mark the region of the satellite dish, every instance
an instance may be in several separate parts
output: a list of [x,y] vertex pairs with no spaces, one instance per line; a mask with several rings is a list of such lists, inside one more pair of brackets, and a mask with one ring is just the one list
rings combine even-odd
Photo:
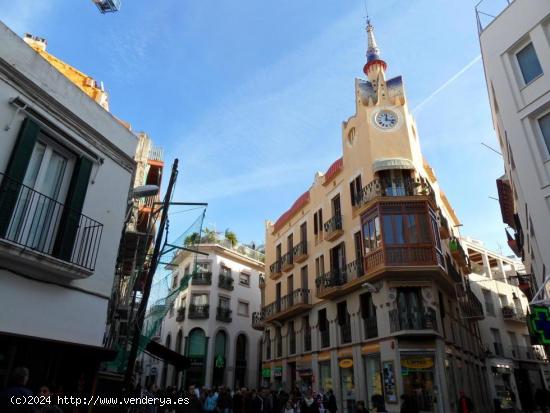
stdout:
[[142,185],[144,186],[140,186],[133,188],[132,193],[132,198],[136,199],[150,196],[157,195],[159,191],[159,186],[155,185]]

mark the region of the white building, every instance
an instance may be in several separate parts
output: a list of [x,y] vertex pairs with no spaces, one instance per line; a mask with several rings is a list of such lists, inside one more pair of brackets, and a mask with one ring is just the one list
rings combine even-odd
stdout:
[[179,373],[169,364],[147,356],[142,357],[143,378],[146,383],[155,382],[159,387],[196,385],[215,386],[223,384],[231,387],[248,386],[255,387],[259,382],[261,327],[253,326],[253,315],[261,311],[261,287],[264,269],[264,254],[243,245],[232,246],[228,239],[217,239],[199,244],[198,249],[203,255],[182,251],[178,253],[172,263],[177,266],[172,273],[171,287],[179,290],[164,318],[155,339],[170,349],[190,358],[191,366],[184,374]]
[[471,290],[484,305],[485,318],[478,321],[482,340],[486,353],[486,371],[492,400],[498,399],[502,409],[510,408],[513,404],[511,392],[516,395],[516,406],[519,410],[526,398],[534,399],[534,393],[537,389],[546,387],[546,379],[550,372],[544,349],[541,345],[533,345],[527,325],[527,318],[529,307],[529,300],[519,287],[518,274],[524,272],[523,264],[519,260],[506,257],[486,249],[481,242],[463,238],[463,243],[472,264],[472,272],[469,276]]
[[[30,369],[30,387],[35,388],[45,383],[65,384],[65,390],[69,391],[78,384],[82,376],[84,389],[90,389],[99,362],[108,352],[102,346],[108,303],[113,282],[115,263],[134,166],[133,156],[137,145],[137,138],[100,104],[106,105],[106,96],[93,80],[65,64],[89,85],[80,87],[61,70],[61,62],[45,52],[45,41],[34,38],[35,44],[44,54],[34,50],[0,22],[0,171],[0,324],[0,387],[5,386],[10,370],[22,364]],[[84,87],[94,89],[101,102],[85,92]]]
[[550,2],[543,0],[520,0],[499,2],[502,7],[495,9],[495,1],[484,0],[477,7],[480,42],[494,126],[504,158],[505,175],[497,181],[503,219],[517,234],[508,242],[518,255],[523,257],[527,272],[534,274],[539,289],[550,272],[550,30]]

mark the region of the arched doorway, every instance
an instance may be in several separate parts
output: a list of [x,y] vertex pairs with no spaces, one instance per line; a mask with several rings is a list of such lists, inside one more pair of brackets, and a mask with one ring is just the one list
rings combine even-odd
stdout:
[[186,340],[186,355],[190,360],[191,365],[189,369],[187,369],[185,376],[185,388],[191,385],[194,385],[202,387],[204,384],[207,350],[207,338],[204,331],[199,328],[194,328],[189,334]]
[[226,356],[227,336],[224,331],[220,330],[216,335],[214,344],[213,373],[213,377],[212,382],[213,386],[219,386],[224,384],[224,376],[226,364]]
[[248,348],[247,338],[244,334],[240,334],[237,338],[236,345],[235,370],[234,383],[235,389],[246,385],[247,358]]
[[[165,387],[166,389],[168,370],[168,363],[164,361],[163,364],[160,387],[164,389]],[[165,346],[170,349],[171,341],[171,336],[172,335],[168,334],[165,341]]]

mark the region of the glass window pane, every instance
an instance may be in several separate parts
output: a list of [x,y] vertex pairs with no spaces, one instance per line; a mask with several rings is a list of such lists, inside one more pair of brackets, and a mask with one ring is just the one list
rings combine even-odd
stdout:
[[542,69],[535,50],[533,44],[529,43],[526,47],[519,51],[516,56],[518,61],[525,84],[529,83],[538,76],[542,74]]
[[550,153],[550,113],[549,113],[539,119],[538,121],[549,155]]
[[395,243],[400,244],[404,244],[405,242],[405,223],[404,216],[399,215],[395,215],[394,217],[395,229]]
[[384,237],[384,243],[387,244],[391,244],[395,243],[395,242],[393,234],[393,226],[392,217],[393,216],[389,215],[383,217],[384,221],[383,225]]
[[370,252],[371,251],[370,246],[370,241],[369,226],[369,222],[368,222],[363,225],[363,232],[364,242],[365,254]]
[[[424,243],[429,243],[430,241],[430,230],[428,226],[427,217],[426,215],[422,214],[423,215],[418,215],[419,233],[419,242]],[[436,229],[437,231],[437,227],[436,225]]]
[[376,248],[375,243],[375,225],[373,220],[372,220],[370,221],[369,222],[369,247],[371,251],[375,249]]
[[411,214],[405,216],[406,220],[407,227],[408,233],[408,242],[411,243],[417,243],[419,242],[419,238],[418,229],[416,223],[416,216]]
[[375,247],[377,248],[380,246],[381,240],[380,221],[380,218],[377,216],[374,221],[375,221]]

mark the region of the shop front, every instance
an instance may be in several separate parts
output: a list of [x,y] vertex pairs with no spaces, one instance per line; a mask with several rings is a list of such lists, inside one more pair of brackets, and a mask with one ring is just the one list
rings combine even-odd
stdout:
[[323,361],[319,361],[318,365],[319,369],[319,390],[325,393],[329,390],[333,390],[333,385],[331,369],[330,360],[325,360]]
[[403,385],[403,393],[408,396],[414,399],[420,412],[432,412],[434,408],[434,387],[435,383],[434,372],[434,360],[433,355],[429,354],[409,355],[401,354],[401,373]]
[[516,396],[513,387],[513,362],[508,363],[501,362],[491,365],[491,375],[493,383],[493,392],[495,407],[500,407],[501,412],[510,412],[515,411],[515,404]]
[[382,382],[382,376],[380,356],[379,354],[371,354],[363,357],[364,363],[364,369],[366,377],[366,389],[367,399],[364,404],[373,408],[372,404],[373,396],[377,399],[381,400],[384,396]]
[[303,360],[307,358],[304,357],[301,363],[297,363],[296,372],[296,385],[302,392],[306,392],[308,390],[312,388],[313,382],[313,372],[310,360]]
[[354,362],[352,357],[340,358],[338,364],[340,372],[341,396],[342,404],[344,413],[351,413],[355,412],[356,397],[356,393],[354,377]]
[[273,380],[275,389],[278,390],[282,388],[283,384],[283,369],[281,365],[279,365],[273,367]]

